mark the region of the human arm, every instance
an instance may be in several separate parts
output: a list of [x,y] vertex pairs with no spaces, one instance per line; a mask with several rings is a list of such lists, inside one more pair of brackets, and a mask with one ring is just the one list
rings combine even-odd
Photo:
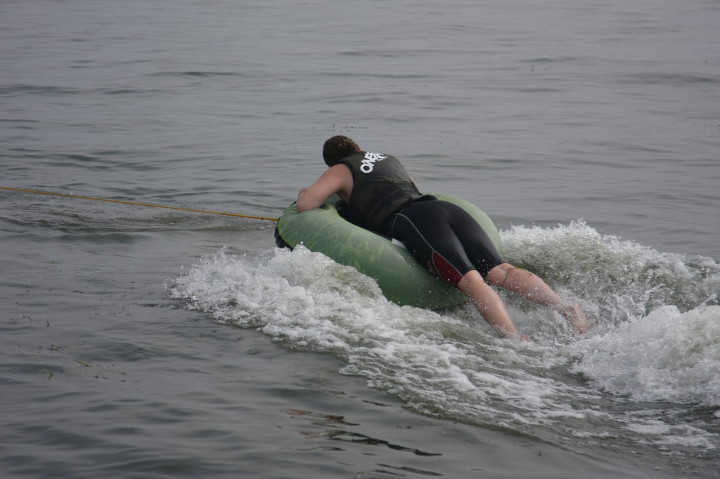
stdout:
[[347,201],[352,191],[353,180],[349,168],[343,164],[339,164],[328,168],[311,186],[301,189],[299,192],[296,204],[297,211],[301,212],[320,207],[330,196],[336,193],[343,199]]

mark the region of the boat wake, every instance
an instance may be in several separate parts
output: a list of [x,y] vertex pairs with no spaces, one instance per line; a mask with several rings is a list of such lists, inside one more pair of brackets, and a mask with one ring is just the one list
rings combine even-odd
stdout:
[[713,259],[660,252],[633,242],[602,235],[581,221],[553,228],[515,227],[502,233],[507,261],[537,273],[560,293],[581,302],[595,326],[584,336],[575,335],[557,314],[520,298],[502,293],[518,328],[534,338],[528,342],[499,339],[469,305],[439,312],[392,304],[384,298],[375,281],[306,248],[268,250],[256,258],[238,257],[219,250],[168,283],[169,295],[187,302],[188,307],[209,313],[217,323],[257,329],[290,349],[331,354],[345,362],[340,373],[365,377],[369,386],[395,395],[410,409],[426,415],[531,435],[556,444],[584,451],[601,446],[614,450],[624,447],[675,456],[712,457],[720,446],[720,310],[717,294],[720,289],[720,267]]

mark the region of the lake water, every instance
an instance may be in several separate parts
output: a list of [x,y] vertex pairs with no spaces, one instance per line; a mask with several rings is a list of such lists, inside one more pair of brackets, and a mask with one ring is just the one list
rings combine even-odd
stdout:
[[255,478],[526,477],[720,477],[720,258],[717,184],[720,180],[720,3],[714,0],[513,1],[189,1],[0,1],[0,186],[253,215],[275,217],[323,171],[321,144],[336,133],[351,136],[365,149],[398,155],[423,190],[455,194],[482,207],[500,227],[507,260],[542,275],[555,289],[582,302],[595,325],[588,335],[574,336],[553,313],[505,295],[517,327],[535,341],[499,340],[471,307],[435,312],[389,304],[371,280],[318,254],[275,249],[272,222],[0,190],[0,392],[0,471],[3,477],[251,477]]

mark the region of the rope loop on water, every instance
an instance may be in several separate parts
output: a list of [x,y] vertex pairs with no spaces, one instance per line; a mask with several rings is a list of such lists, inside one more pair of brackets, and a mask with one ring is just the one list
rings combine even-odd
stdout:
[[70,194],[44,191],[9,187],[0,187],[1,190],[7,190],[35,194],[56,196],[107,202],[146,207],[161,208],[175,210],[218,215],[253,219],[278,222],[279,218],[266,217],[233,213],[213,211],[189,208],[153,204],[130,201],[118,200]]

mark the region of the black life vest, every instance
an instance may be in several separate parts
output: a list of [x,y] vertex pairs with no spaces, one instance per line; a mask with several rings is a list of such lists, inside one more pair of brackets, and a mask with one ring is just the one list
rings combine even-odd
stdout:
[[423,196],[418,190],[415,184],[402,165],[394,156],[367,152],[362,151],[346,157],[339,161],[350,168],[353,178],[353,188],[349,202],[345,209],[343,216],[350,221],[364,228],[376,231],[380,230],[385,221],[394,213],[401,209],[410,202]]

